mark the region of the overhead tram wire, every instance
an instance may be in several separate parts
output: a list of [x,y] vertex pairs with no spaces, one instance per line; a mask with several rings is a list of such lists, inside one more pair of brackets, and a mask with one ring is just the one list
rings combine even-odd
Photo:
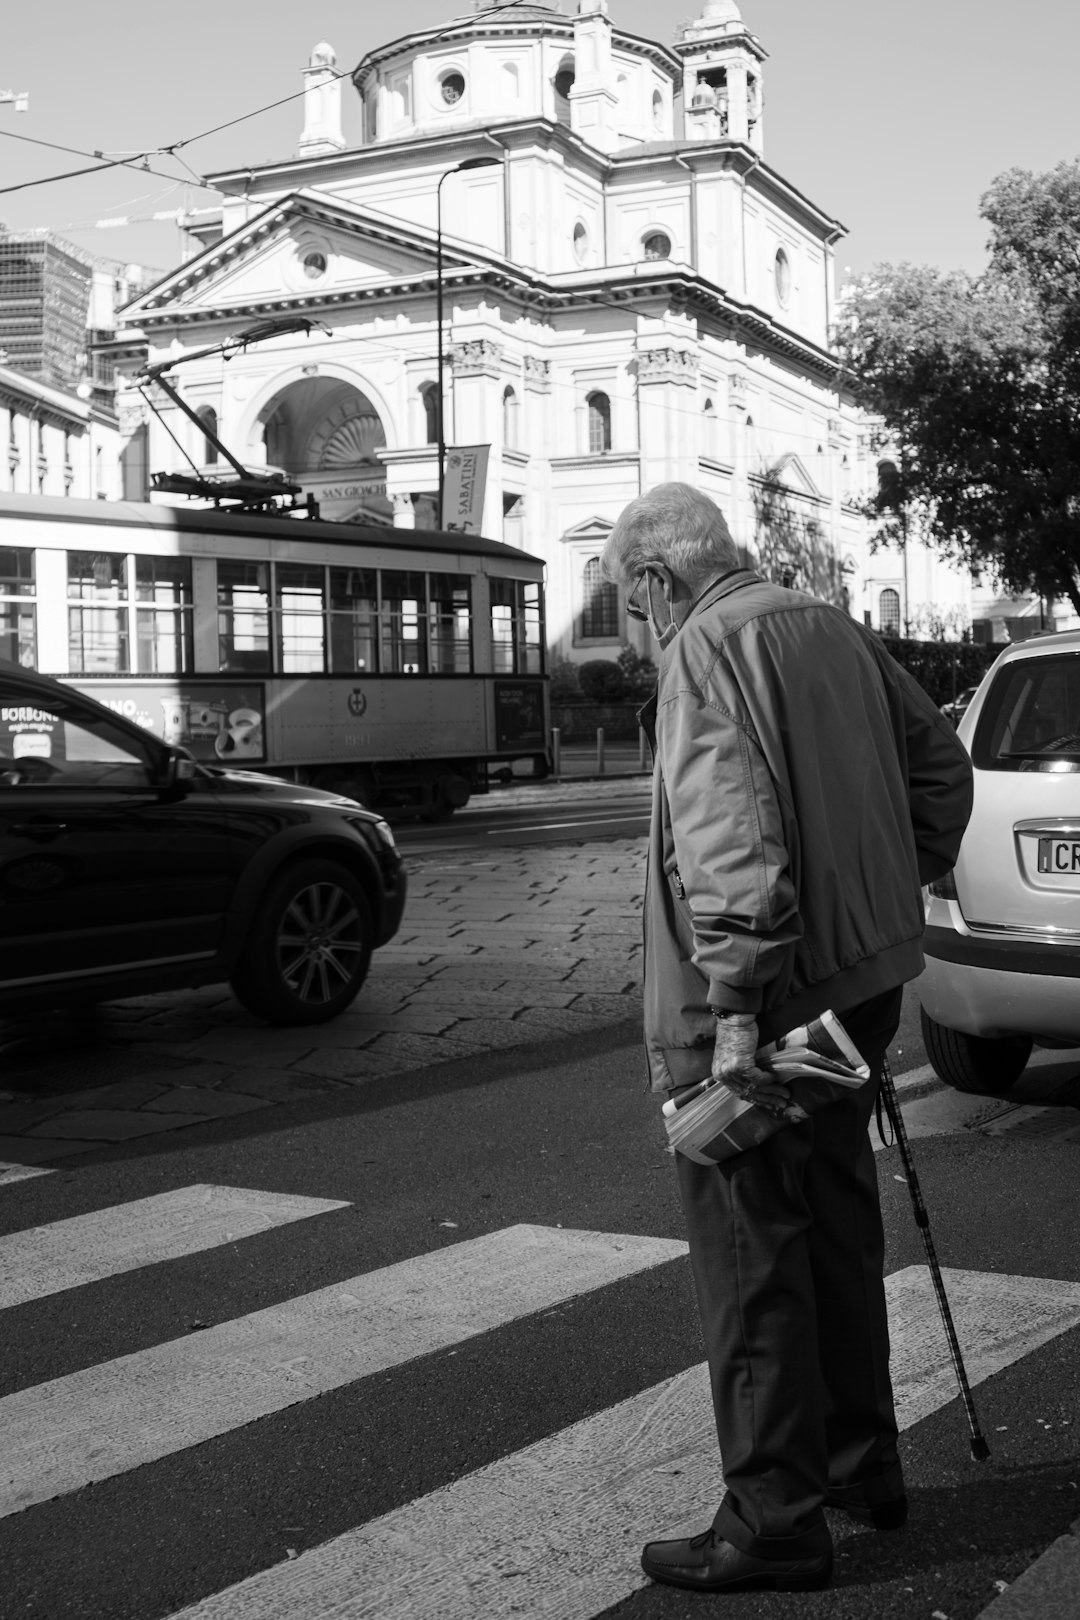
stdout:
[[[150,174],[177,184],[195,184],[202,189],[217,192],[218,188],[211,186],[202,178],[188,179],[151,168],[145,160],[164,152],[162,147],[149,151],[101,161],[89,168],[46,177],[0,188],[2,194],[120,167],[129,168],[138,173]],[[81,156],[98,158],[104,156],[98,152],[76,148],[28,136],[6,129],[0,129],[0,136],[27,143]]]
[[[193,177],[193,183],[208,191],[220,189],[208,184],[204,177],[195,177],[195,172],[179,155],[180,149],[303,97],[307,92],[303,89],[187,138],[125,157],[103,161],[90,168],[43,177],[0,188],[0,195],[84,176],[118,167],[128,167],[174,181],[177,176],[150,169],[145,160],[156,156],[170,156],[183,163]],[[0,130],[0,134],[19,140],[81,155],[98,157],[100,153],[72,148],[14,133],[8,130]],[[521,7],[527,0],[505,0],[504,4],[492,8],[485,15],[489,17]],[[427,37],[428,43],[433,43],[453,30],[459,23],[453,22]],[[332,73],[333,80],[350,78],[355,69]]]

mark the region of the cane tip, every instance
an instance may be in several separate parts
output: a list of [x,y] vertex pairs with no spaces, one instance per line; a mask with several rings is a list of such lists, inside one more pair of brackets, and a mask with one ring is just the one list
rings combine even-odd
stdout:
[[987,1442],[983,1436],[981,1434],[971,1437],[971,1453],[973,1460],[980,1461],[988,1460],[990,1453],[990,1449]]

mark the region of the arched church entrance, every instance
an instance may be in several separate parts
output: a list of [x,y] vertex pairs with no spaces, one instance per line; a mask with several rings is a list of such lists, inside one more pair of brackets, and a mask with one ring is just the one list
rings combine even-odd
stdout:
[[318,500],[322,518],[332,521],[360,521],[392,525],[392,509],[386,497],[386,472],[377,452],[386,445],[386,434],[375,406],[360,389],[335,377],[305,377],[286,386],[267,403],[260,415],[267,465],[280,469]]

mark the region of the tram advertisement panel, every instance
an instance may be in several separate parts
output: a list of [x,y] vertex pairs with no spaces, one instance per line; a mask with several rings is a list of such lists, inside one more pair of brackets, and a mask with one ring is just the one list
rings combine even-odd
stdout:
[[181,680],[167,686],[134,683],[87,682],[81,689],[116,712],[141,725],[167,743],[183,746],[199,761],[253,764],[265,762],[265,687],[261,684],[232,685],[219,682]]
[[528,749],[545,750],[547,745],[544,720],[543,681],[526,681],[494,680],[494,689],[496,746],[500,749],[516,747]]

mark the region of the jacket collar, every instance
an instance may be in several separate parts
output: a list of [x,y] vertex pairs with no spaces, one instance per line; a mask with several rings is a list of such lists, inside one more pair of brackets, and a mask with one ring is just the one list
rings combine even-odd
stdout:
[[749,568],[740,567],[725,574],[709,583],[691,604],[683,624],[691,617],[737,590],[751,584],[763,582],[761,575]]
[[[691,617],[741,588],[751,584],[763,582],[761,575],[749,568],[738,568],[709,583],[692,603],[680,628],[680,632]],[[655,755],[656,741],[655,728],[658,705],[659,687],[669,649],[664,650],[660,656],[657,687],[637,714],[638,721],[645,731],[652,750]]]

